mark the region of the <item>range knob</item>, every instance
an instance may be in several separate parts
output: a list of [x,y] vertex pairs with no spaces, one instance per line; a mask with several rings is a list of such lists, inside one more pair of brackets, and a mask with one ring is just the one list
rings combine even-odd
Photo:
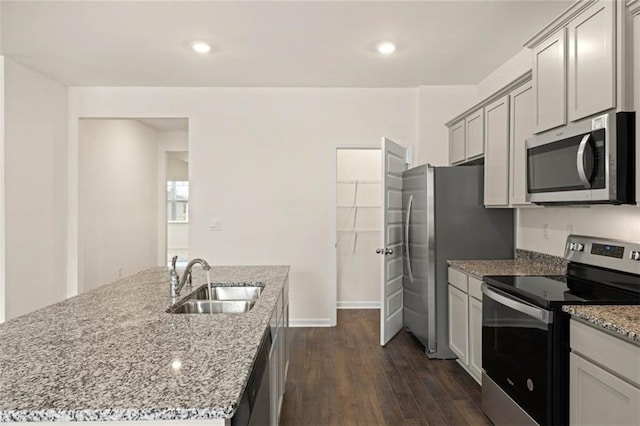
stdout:
[[584,244],[581,243],[577,243],[576,246],[576,250],[579,251],[584,251]]
[[571,251],[575,251],[576,249],[576,243],[572,242],[569,245],[569,250]]
[[640,261],[640,251],[631,251],[630,254],[630,258],[631,260]]

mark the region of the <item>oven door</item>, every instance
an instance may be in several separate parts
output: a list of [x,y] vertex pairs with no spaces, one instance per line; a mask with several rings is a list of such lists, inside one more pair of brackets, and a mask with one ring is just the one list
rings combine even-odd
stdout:
[[488,285],[483,283],[482,336],[482,356],[484,373],[490,378],[538,424],[547,424],[551,422],[551,390],[553,319],[553,312],[535,306]]

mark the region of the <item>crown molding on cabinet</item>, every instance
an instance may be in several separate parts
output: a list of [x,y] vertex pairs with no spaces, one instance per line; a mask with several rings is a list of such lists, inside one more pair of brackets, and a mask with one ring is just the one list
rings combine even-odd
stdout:
[[640,0],[631,0],[627,1],[626,5],[629,11],[633,16],[637,16],[640,15]]
[[568,24],[571,20],[588,7],[598,0],[579,0],[573,4],[560,15],[543,28],[540,31],[524,44],[524,46],[531,49],[535,47],[551,35]]
[[467,116],[473,112],[476,111],[506,95],[514,89],[531,80],[533,71],[529,70],[498,91],[469,108],[454,118],[445,123],[445,126],[449,127]]

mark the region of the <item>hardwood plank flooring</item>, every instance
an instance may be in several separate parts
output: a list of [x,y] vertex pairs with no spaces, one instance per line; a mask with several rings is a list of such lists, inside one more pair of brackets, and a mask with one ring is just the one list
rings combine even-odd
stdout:
[[492,425],[480,409],[480,388],[473,380],[454,360],[431,360],[427,358],[422,347],[406,331],[401,331],[384,347],[379,346],[379,310],[338,310],[338,327],[332,328],[291,328],[291,358],[281,416],[281,425],[307,425],[311,426],[342,425]]

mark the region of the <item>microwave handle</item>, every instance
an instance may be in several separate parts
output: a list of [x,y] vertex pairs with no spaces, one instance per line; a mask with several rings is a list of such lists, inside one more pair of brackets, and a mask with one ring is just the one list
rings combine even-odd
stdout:
[[586,189],[591,188],[591,184],[587,175],[585,168],[585,160],[586,148],[590,138],[592,134],[585,134],[580,143],[578,148],[576,162],[577,160],[577,170],[580,180]]
[[553,313],[549,311],[515,300],[503,293],[490,288],[486,283],[483,283],[481,288],[484,295],[493,300],[516,311],[536,319],[547,324],[553,323]]

